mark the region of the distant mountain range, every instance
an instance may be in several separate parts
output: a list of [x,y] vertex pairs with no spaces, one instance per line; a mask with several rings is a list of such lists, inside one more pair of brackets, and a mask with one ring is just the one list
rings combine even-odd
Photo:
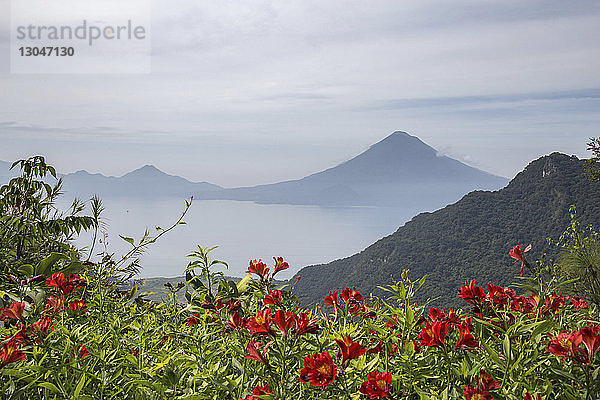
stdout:
[[469,191],[477,189],[490,190],[498,189],[507,184],[508,180],[482,171],[445,156],[440,156],[435,149],[425,144],[419,139],[404,132],[395,132],[359,155],[330,169],[296,180],[287,181],[273,184],[222,190],[209,194],[214,198],[241,200],[250,200],[263,203],[338,205],[424,206],[436,208],[457,200]]
[[509,249],[518,244],[534,244],[529,256],[531,262],[547,252],[549,258],[556,254],[556,247],[548,245],[546,238],[551,237],[557,240],[569,224],[569,206],[576,205],[580,221],[600,227],[600,181],[588,181],[584,175],[584,161],[557,152],[532,162],[504,188],[495,192],[473,191],[456,203],[432,213],[419,214],[391,235],[381,239],[358,254],[326,264],[305,267],[295,275],[301,278],[295,287],[295,292],[303,297],[304,303],[318,303],[332,290],[355,286],[364,294],[385,295],[377,286],[392,284],[392,277],[399,280],[403,269],[410,269],[410,276],[414,279],[427,275],[426,283],[417,299],[421,302],[429,298],[440,297],[437,303],[446,306],[465,306],[456,296],[459,287],[468,279],[475,279],[478,286],[488,284],[509,285],[520,271],[508,254]]
[[[507,184],[507,179],[484,172],[448,157],[439,155],[437,151],[415,137],[403,132],[395,132],[362,153],[348,161],[327,170],[299,179],[272,184],[228,189],[206,182],[191,182],[183,178],[167,174],[153,166],[147,165],[120,177],[112,177],[80,171],[62,176],[66,193],[85,199],[96,193],[102,197],[127,196],[168,196],[187,197],[193,194],[195,199],[243,200],[264,203],[297,204],[332,206],[380,206],[419,207],[423,209],[435,209],[457,200],[470,191],[478,189],[485,190],[496,190]],[[0,178],[7,178],[6,170],[10,164],[3,162],[0,166]]]

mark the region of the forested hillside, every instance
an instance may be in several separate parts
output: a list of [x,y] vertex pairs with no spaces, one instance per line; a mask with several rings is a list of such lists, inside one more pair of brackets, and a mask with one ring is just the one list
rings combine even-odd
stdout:
[[507,250],[518,244],[534,244],[528,258],[538,258],[543,252],[551,256],[557,251],[546,242],[547,237],[558,239],[570,221],[569,207],[575,204],[581,222],[600,225],[600,181],[590,182],[584,175],[584,161],[558,152],[532,162],[503,189],[494,192],[482,191],[471,192],[459,201],[435,212],[419,214],[391,235],[380,240],[358,254],[323,265],[308,266],[297,273],[301,278],[295,289],[308,304],[321,301],[329,291],[355,286],[363,293],[382,294],[376,286],[390,284],[392,276],[398,280],[403,269],[410,269],[410,275],[415,278],[427,274],[427,281],[419,299],[439,297],[437,304],[457,305],[456,292],[465,279],[475,279],[480,286],[489,283],[509,285],[519,268],[508,255]]

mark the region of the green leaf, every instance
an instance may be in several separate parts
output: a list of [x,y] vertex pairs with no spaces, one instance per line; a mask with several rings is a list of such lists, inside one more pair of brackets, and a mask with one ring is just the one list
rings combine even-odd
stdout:
[[132,245],[134,245],[134,239],[130,237],[126,237],[121,235],[119,235],[121,239],[122,239],[131,244]]
[[54,393],[59,393],[60,391],[60,389],[52,383],[48,382],[41,382],[43,383],[38,383],[37,385],[52,391]]
[[39,262],[35,272],[36,275],[40,275],[42,274],[47,275],[51,275],[50,271],[46,271],[60,260],[67,257],[63,254],[54,252],[50,254],[50,255]]
[[500,358],[496,351],[494,349],[493,350],[489,344],[482,340],[481,342],[483,346],[486,351],[490,356],[495,363],[502,368],[504,368],[504,363]]
[[75,398],[79,397],[79,395],[85,384],[86,378],[86,377],[85,373],[83,373],[77,385],[73,394]]

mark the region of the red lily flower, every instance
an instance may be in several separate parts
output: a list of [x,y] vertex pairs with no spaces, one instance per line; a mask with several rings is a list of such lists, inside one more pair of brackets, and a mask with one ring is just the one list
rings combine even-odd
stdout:
[[255,396],[268,396],[273,394],[273,393],[269,385],[267,385],[263,387],[258,386],[254,389],[253,394],[241,400],[262,400],[267,397],[263,397],[261,398]]
[[475,338],[469,331],[468,325],[462,325],[458,325],[460,333],[459,340],[456,345],[454,349],[460,349],[475,348],[479,347],[479,343]]
[[274,313],[273,320],[277,326],[284,336],[286,336],[288,331],[295,325],[296,321],[296,315],[291,313],[290,311],[285,312],[281,310],[279,310]]
[[79,359],[83,358],[89,355],[89,353],[85,346],[86,345],[80,345],[77,347],[77,351],[78,357]]
[[65,279],[64,273],[53,273],[50,279],[49,277],[46,282],[46,286],[51,287],[55,287],[58,289],[63,289],[63,291],[67,284],[67,282]]
[[582,342],[582,334],[578,331],[569,333],[565,332],[561,332],[557,338],[550,341],[548,348],[549,352],[560,357],[563,361],[565,357],[569,357],[577,359],[581,357],[583,350],[577,346]]
[[25,359],[26,355],[17,348],[17,344],[13,341],[6,343],[2,343],[2,348],[0,351],[0,368],[10,363],[16,362]]
[[467,386],[463,388],[463,393],[466,400],[493,400],[491,393],[480,387]]
[[529,251],[532,247],[531,243],[525,250],[521,251],[522,245],[518,245],[509,250],[509,255],[517,261],[514,262],[521,261],[520,277],[521,276],[523,276],[523,269],[524,265],[529,267],[529,263],[525,260],[524,255],[524,253]]
[[269,269],[266,264],[262,263],[262,262],[259,258],[258,262],[257,260],[251,260],[249,263],[249,267],[246,273],[253,273],[258,275],[259,276],[261,280],[267,277],[269,273]]
[[439,308],[430,308],[430,310],[428,314],[428,318],[433,322],[437,321],[441,321],[445,319],[446,315],[445,310],[443,310]]
[[600,350],[600,326],[587,325],[589,326],[583,328],[579,331],[581,335],[582,341],[585,346],[589,361],[593,358],[594,354]]
[[503,287],[487,284],[488,290],[487,298],[492,301],[495,306],[501,307],[507,305],[509,301],[509,297]]
[[349,336],[342,340],[338,339],[334,339],[340,348],[342,355],[342,365],[345,365],[349,360],[357,358],[364,354],[365,354],[366,350],[363,346],[358,343],[352,341]]
[[436,321],[432,323],[427,323],[419,335],[420,340],[422,345],[427,346],[445,346],[445,340],[450,327],[450,324],[447,322]]
[[500,388],[499,382],[498,381],[493,379],[490,375],[483,370],[481,369],[479,372],[479,383],[481,388],[488,391],[491,390],[495,390]]
[[362,393],[368,395],[372,399],[389,397],[389,389],[392,381],[392,377],[391,373],[387,372],[380,372],[372,371],[367,376],[367,381],[363,382],[359,390]]
[[324,301],[325,307],[332,306],[336,307],[338,304],[337,297],[338,299],[338,292],[336,291],[332,292],[331,290],[328,295],[325,297]]
[[202,317],[201,313],[197,313],[187,319],[187,324],[190,326],[195,326],[199,324],[200,324],[201,320],[200,318]]
[[226,328],[229,330],[238,330],[247,328],[248,322],[248,321],[241,317],[239,311],[237,311],[232,314],[229,314],[226,324]]
[[285,270],[289,268],[289,264],[286,262],[284,262],[282,257],[273,257],[275,263],[273,276],[279,272],[283,270]]
[[549,295],[544,298],[544,305],[542,306],[542,310],[547,316],[551,312],[556,313],[559,309],[563,307],[568,299],[568,296],[562,296],[562,292],[557,293],[554,291]]
[[342,291],[341,296],[341,298],[346,302],[353,301],[358,302],[363,300],[363,296],[357,291],[355,287],[351,289],[347,287]]
[[316,318],[310,319],[309,315],[303,312],[301,312],[296,315],[295,327],[296,331],[296,335],[300,336],[304,334],[314,334],[318,333],[320,328],[317,322],[319,320]]
[[0,317],[2,320],[11,319],[15,319],[19,321],[23,321],[23,311],[25,306],[25,302],[13,302],[10,307],[2,310]]
[[589,309],[589,305],[587,301],[584,299],[580,297],[573,297],[570,303],[574,305],[576,309]]
[[71,289],[79,289],[83,288],[86,284],[86,281],[78,275],[76,274],[70,274],[68,278],[68,282],[69,284]]
[[45,309],[49,311],[53,314],[55,314],[63,310],[65,299],[64,295],[59,298],[57,297],[51,296],[46,299],[46,307]]
[[265,308],[264,310],[258,311],[255,317],[250,318],[247,324],[247,328],[251,333],[256,334],[271,334],[274,332],[271,328],[271,308]]
[[[260,348],[264,345],[251,339],[249,342],[247,349],[249,354],[243,358],[245,358],[258,361],[269,367],[268,361],[265,357],[261,352]],[[265,349],[269,346],[265,346]]]
[[337,369],[328,351],[324,351],[323,353],[316,353],[311,356],[304,357],[304,368],[301,370],[299,380],[304,383],[308,383],[323,390],[327,388],[328,385],[334,381],[337,374]]
[[269,305],[267,304],[274,305],[280,307],[282,306],[282,292],[279,290],[275,289],[269,291],[269,294],[264,297],[263,302],[264,305]]
[[72,301],[69,305],[69,309],[73,312],[78,313],[76,312],[85,313],[87,309],[87,305],[81,300],[77,299]]
[[470,282],[466,280],[465,285],[460,288],[458,293],[458,297],[463,299],[467,302],[474,305],[482,303],[485,299],[485,294],[483,288],[475,286],[475,281],[473,278]]
[[[524,397],[524,400],[533,400],[532,395],[528,392],[527,391]],[[536,399],[538,400],[542,400],[541,397],[541,396],[538,392]]]

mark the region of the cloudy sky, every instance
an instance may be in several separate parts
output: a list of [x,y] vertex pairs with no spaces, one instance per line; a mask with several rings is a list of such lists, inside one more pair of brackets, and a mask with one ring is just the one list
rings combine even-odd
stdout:
[[[561,0],[436,1],[272,0],[175,0],[150,2],[151,74],[26,74],[10,73],[11,1],[0,1],[0,159],[8,161],[34,154],[43,154],[63,173],[84,169],[109,175],[120,175],[145,164],[154,164],[164,171],[198,181],[208,181],[225,186],[250,185],[301,177],[334,165],[356,155],[395,130],[406,131],[448,155],[495,174],[512,177],[534,158],[555,151],[586,157],[587,138],[600,135],[600,4],[597,0],[568,2]],[[110,57],[106,62],[119,63],[120,57]],[[127,11],[135,21],[136,10]],[[88,15],[94,15],[93,2]]]

